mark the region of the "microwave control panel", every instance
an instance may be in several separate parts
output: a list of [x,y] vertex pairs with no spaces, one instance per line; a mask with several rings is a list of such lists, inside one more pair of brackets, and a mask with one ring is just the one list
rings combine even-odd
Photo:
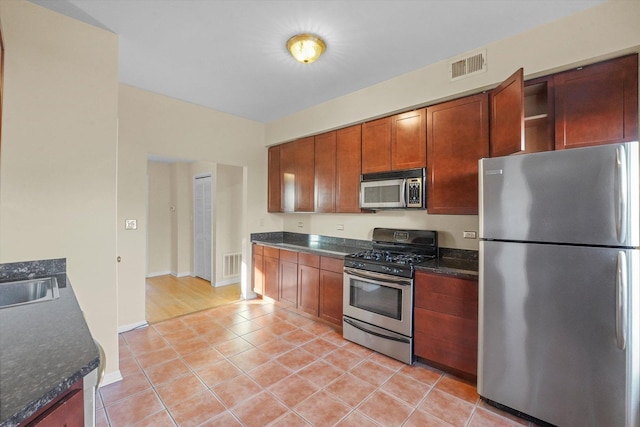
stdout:
[[408,178],[406,186],[407,190],[407,207],[422,207],[422,178]]

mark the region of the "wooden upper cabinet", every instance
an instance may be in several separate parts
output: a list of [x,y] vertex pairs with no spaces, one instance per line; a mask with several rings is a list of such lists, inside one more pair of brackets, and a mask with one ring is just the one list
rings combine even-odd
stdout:
[[426,110],[425,108],[396,115],[391,118],[391,170],[400,170],[426,167]]
[[362,124],[362,174],[377,172],[382,172],[391,170],[391,117],[384,118],[368,122]]
[[359,194],[362,152],[361,145],[361,125],[356,125],[336,131],[336,183],[335,206],[335,212],[344,213],[356,213],[361,211],[359,207]]
[[487,116],[488,100],[487,94],[485,93],[454,100],[433,106],[427,108],[427,174],[427,211],[431,214],[478,214],[478,160],[488,155],[488,120]]
[[489,93],[490,113],[490,157],[503,156],[520,152],[525,151],[524,128],[524,83],[523,70],[522,67]]
[[552,75],[531,80],[525,82],[524,92],[525,132],[525,148],[523,153],[528,153],[544,151],[549,151],[554,149],[554,132],[555,128],[554,117],[554,88]]
[[314,142],[314,137],[312,136],[281,145],[280,160],[280,178],[282,189],[282,206],[284,212],[313,212],[314,208],[314,157],[315,153]]
[[336,190],[336,131],[330,132],[315,136],[315,212],[335,212]]
[[281,182],[280,159],[281,146],[273,146],[268,148],[268,212],[283,212],[282,197],[282,192],[283,190]]
[[560,149],[638,140],[638,54],[599,63],[554,75],[555,95],[555,148]]

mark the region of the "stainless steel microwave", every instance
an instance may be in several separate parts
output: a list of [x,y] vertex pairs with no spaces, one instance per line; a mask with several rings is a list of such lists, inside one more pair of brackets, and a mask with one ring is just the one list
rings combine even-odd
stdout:
[[360,191],[360,208],[371,210],[393,209],[416,208],[425,208],[425,190],[424,186],[425,176],[425,168],[407,170],[368,174],[361,175]]

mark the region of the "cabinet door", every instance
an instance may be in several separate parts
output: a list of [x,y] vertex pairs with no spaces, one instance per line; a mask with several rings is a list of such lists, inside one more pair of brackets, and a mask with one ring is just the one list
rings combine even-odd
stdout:
[[638,54],[583,67],[554,76],[556,125],[555,138],[555,149],[561,149],[638,140]]
[[382,172],[391,170],[391,117],[384,118],[368,122],[362,124],[362,173]]
[[254,244],[253,247],[254,248],[252,257],[253,273],[252,279],[253,291],[258,294],[262,295],[264,292],[264,257],[255,249],[258,247],[262,248],[263,247]]
[[478,214],[478,160],[488,155],[487,93],[472,96],[454,100],[427,108],[427,129],[428,133],[427,146],[428,154],[427,181],[427,211],[431,214]]
[[279,179],[281,184],[282,212],[295,212],[296,188],[295,184],[296,178],[296,147],[295,142],[290,142],[285,144],[280,145],[280,172]]
[[491,115],[490,118],[491,123],[490,128],[491,139],[490,144],[490,153],[491,157],[503,156],[520,152],[525,149],[524,130],[524,86],[523,69],[521,68],[503,82],[496,88],[490,92],[489,97]]
[[280,272],[279,277],[280,281],[279,288],[279,293],[280,301],[286,302],[294,306],[297,304],[298,262],[297,264],[298,253],[296,252],[284,250],[280,250]]
[[282,203],[284,212],[313,212],[314,196],[314,137],[307,137],[280,146],[280,177],[282,185]]
[[314,158],[315,148],[314,137],[308,137],[295,141],[296,149],[295,194],[295,212],[314,212],[314,185],[315,175]]
[[361,142],[361,125],[356,125],[336,131],[336,189],[335,212],[344,213],[355,213],[360,212],[359,203],[359,195],[362,151]]
[[279,299],[279,259],[270,257],[264,256],[263,261],[264,283],[263,281],[264,296],[277,300]]
[[392,170],[400,170],[426,167],[426,109],[421,109],[396,115],[391,118],[391,166]]
[[319,282],[319,269],[311,266],[298,264],[298,307],[304,311],[315,316],[318,316],[318,304]]
[[332,131],[315,137],[315,212],[335,212],[336,188],[336,132]]
[[273,146],[268,149],[268,212],[283,212],[282,201],[282,194],[283,190],[282,186],[280,168],[280,146]]
[[342,325],[343,307],[343,274],[337,272],[325,270],[320,270],[319,287],[319,317],[323,319],[338,325]]

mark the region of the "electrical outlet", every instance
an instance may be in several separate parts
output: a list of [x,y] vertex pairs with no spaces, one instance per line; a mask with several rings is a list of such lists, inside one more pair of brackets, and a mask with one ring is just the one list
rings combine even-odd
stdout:
[[297,228],[302,228],[304,227],[304,223],[301,221],[299,221],[297,225],[299,227]]
[[342,224],[338,224],[337,226],[337,230],[344,230],[344,225]]
[[463,234],[463,238],[468,239],[476,239],[477,237],[477,233],[474,231],[464,231]]

